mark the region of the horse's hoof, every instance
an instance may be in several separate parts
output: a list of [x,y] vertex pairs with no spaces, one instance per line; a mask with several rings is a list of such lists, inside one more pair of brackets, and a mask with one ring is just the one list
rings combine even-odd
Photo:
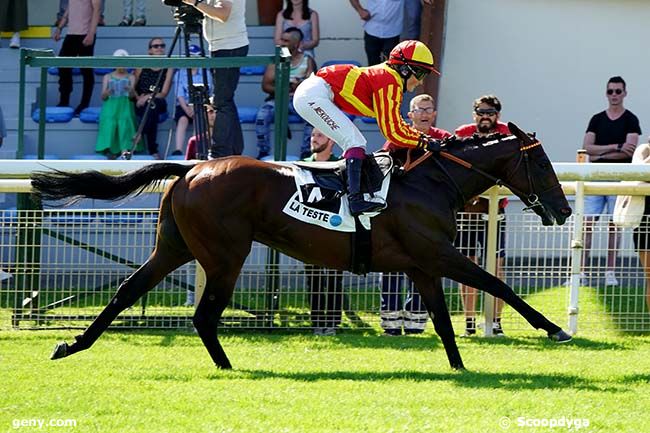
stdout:
[[68,345],[66,342],[62,342],[57,344],[54,350],[51,355],[50,359],[53,360],[59,359],[68,356]]
[[565,343],[571,341],[572,337],[572,336],[567,333],[563,330],[561,330],[557,332],[552,334],[550,332],[548,335],[549,339],[557,343]]

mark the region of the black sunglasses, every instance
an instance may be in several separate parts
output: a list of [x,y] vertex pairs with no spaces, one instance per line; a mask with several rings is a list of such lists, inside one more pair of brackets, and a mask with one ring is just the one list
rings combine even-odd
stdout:
[[411,73],[415,76],[418,81],[422,81],[430,72],[430,71],[424,68],[418,66],[412,65],[411,65],[407,63],[406,65],[409,69]]
[[153,49],[161,48],[165,48],[166,46],[167,45],[163,43],[161,44],[154,44],[150,45],[150,48],[155,48]]
[[490,116],[498,114],[498,112],[497,110],[492,108],[493,109],[476,109],[475,112],[478,115],[486,115]]
[[609,95],[611,95],[615,93],[618,95],[619,95],[623,93],[623,90],[621,89],[607,89],[606,93]]

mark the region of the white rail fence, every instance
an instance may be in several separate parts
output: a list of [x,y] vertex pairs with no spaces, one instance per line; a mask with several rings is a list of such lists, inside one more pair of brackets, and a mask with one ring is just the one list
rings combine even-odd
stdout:
[[[632,241],[631,229],[622,229],[615,269],[618,285],[605,285],[608,226],[603,217],[592,228],[593,238],[590,260],[582,264],[584,232],[584,195],[619,194],[650,195],[650,185],[630,186],[617,182],[621,180],[650,180],[650,167],[628,164],[559,164],[554,166],[573,204],[574,214],[563,226],[543,227],[536,215],[521,212],[521,204],[515,199],[507,210],[506,243],[502,246],[496,236],[496,206],[491,206],[491,215],[480,222],[461,214],[458,224],[487,231],[487,244],[505,250],[504,279],[514,290],[551,319],[575,332],[579,329],[611,329],[636,332],[650,332],[650,316],[646,304],[646,279]],[[0,210],[0,279],[0,328],[85,327],[107,303],[121,281],[146,259],[153,247],[157,209],[85,208],[51,209],[32,211]],[[310,292],[307,279],[313,271],[296,260],[281,255],[278,262],[271,265],[269,248],[256,243],[242,270],[231,306],[224,316],[224,326],[250,328],[310,328],[315,318],[310,316]],[[189,263],[171,274],[141,301],[118,318],[114,327],[191,327],[192,305],[186,305],[189,292],[200,290],[201,274],[195,263]],[[335,325],[344,328],[378,328],[382,286],[380,274],[374,273],[362,278],[345,272],[333,295],[341,302],[342,317],[334,319]],[[115,174],[134,169],[150,162],[144,161],[13,161],[0,161],[0,192],[30,192],[28,174],[35,170],[57,169],[81,171],[91,168]],[[445,291],[456,330],[462,329],[464,321],[459,286],[454,282],[444,281]],[[528,324],[507,306],[501,319],[506,332],[530,329]],[[483,245],[474,245],[482,265],[494,271],[494,254],[483,253]],[[487,322],[491,322],[491,300],[488,295],[478,302]],[[493,202],[507,192],[494,188],[487,192]]]

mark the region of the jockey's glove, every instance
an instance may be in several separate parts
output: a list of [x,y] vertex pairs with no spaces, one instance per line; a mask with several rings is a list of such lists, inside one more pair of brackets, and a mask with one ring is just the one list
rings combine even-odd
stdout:
[[441,149],[441,141],[425,134],[421,134],[418,143],[417,147],[434,153],[439,153]]

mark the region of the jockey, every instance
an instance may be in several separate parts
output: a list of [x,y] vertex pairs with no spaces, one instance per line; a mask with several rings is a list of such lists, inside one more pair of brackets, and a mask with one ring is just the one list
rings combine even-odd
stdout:
[[352,216],[378,210],[383,205],[373,202],[365,201],[360,189],[362,164],[365,157],[366,140],[358,129],[344,113],[375,118],[380,130],[387,140],[405,147],[415,147],[438,151],[440,146],[439,142],[420,132],[405,122],[400,113],[404,91],[413,91],[429,73],[436,71],[432,54],[424,43],[413,40],[408,40],[400,43],[393,48],[387,61],[377,65],[366,67],[342,64],[322,68],[301,83],[294,93],[294,108],[299,115],[337,143],[344,151],[343,155],[346,160],[349,205]]

